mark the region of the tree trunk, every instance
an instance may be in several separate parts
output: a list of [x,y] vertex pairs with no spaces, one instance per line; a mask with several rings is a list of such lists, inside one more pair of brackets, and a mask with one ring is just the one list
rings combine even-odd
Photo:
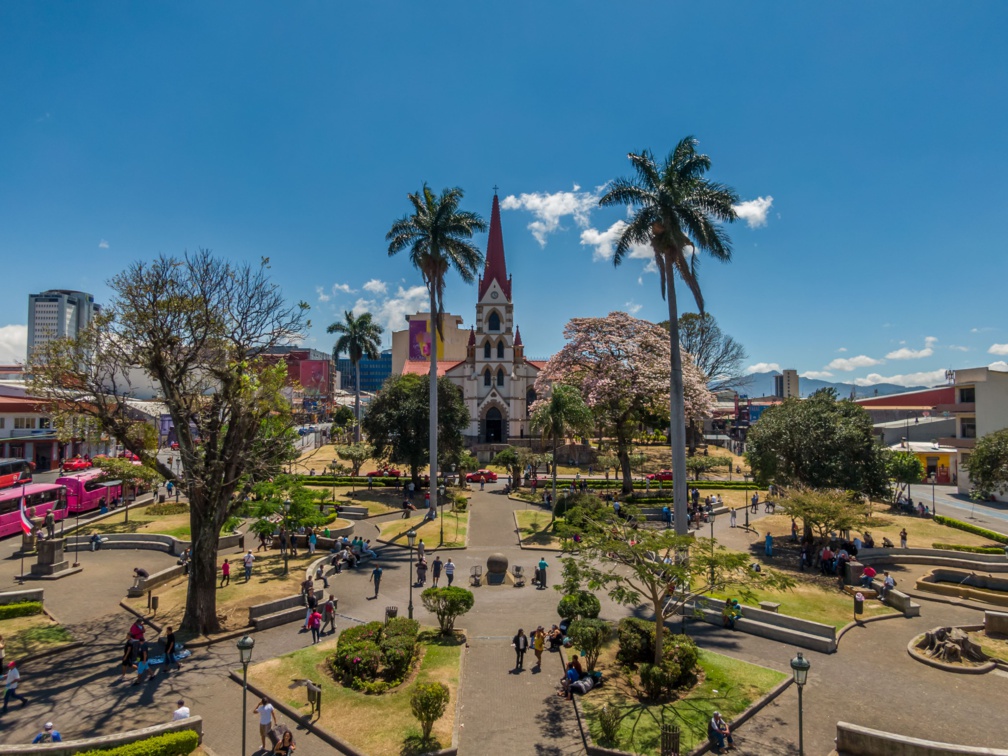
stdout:
[[662,662],[664,636],[665,628],[661,596],[654,602],[654,606],[656,617],[654,659],[653,663],[660,666]]
[[617,435],[617,456],[623,480],[622,493],[627,494],[632,493],[633,489],[633,484],[632,471],[629,458],[629,452],[626,442],[618,432]]
[[359,361],[354,363],[355,373],[355,442],[360,444],[361,440],[360,405],[360,376]]
[[429,443],[430,453],[430,487],[435,490],[437,486],[437,470],[438,460],[437,456],[438,444],[437,430],[438,426],[438,403],[437,386],[438,382],[437,369],[437,333],[435,291],[435,284],[432,280],[429,287],[430,299],[430,311],[429,324],[431,332],[430,353],[430,425],[429,429],[430,437]]
[[208,634],[220,631],[216,608],[217,554],[220,530],[225,518],[216,514],[218,510],[222,511],[226,508],[205,499],[199,492],[188,492],[190,507],[190,519],[192,550],[185,612],[180,629],[199,634]]
[[[559,440],[556,434],[554,434],[553,453],[552,476],[552,508],[555,512],[555,508],[557,501],[557,472],[556,468],[557,452]],[[551,520],[551,522],[555,519],[555,514]]]
[[667,257],[666,268],[668,275],[666,280],[671,356],[670,398],[670,441],[672,462],[675,523],[676,535],[688,535],[687,508],[687,481],[684,394],[676,297],[672,262]]

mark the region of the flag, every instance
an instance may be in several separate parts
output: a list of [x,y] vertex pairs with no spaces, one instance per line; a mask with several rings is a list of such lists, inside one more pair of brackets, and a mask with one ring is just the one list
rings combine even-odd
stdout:
[[20,504],[20,522],[22,530],[26,536],[31,536],[33,531],[33,527],[26,511],[26,499],[23,494]]

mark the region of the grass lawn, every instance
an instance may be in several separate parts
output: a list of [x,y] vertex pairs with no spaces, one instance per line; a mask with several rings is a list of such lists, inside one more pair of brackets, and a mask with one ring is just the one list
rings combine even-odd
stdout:
[[[336,503],[341,505],[366,507],[370,516],[386,514],[400,510],[403,497],[402,493],[390,488],[376,486],[369,492],[365,485],[353,488],[349,486],[335,486]],[[328,484],[305,482],[306,486],[315,491],[326,491],[331,494],[333,486]]]
[[[881,546],[883,537],[887,537],[899,548],[899,530],[906,528],[908,535],[908,548],[932,548],[934,543],[976,546],[998,546],[986,538],[947,526],[935,523],[932,519],[893,514],[888,511],[888,507],[884,507],[872,516],[872,524],[867,527],[875,540],[877,548]],[[776,537],[790,536],[790,518],[782,513],[762,518],[756,525],[762,536],[769,530]],[[852,535],[864,535],[853,531]]]
[[0,636],[4,638],[6,659],[15,660],[40,651],[72,642],[73,638],[65,628],[52,621],[45,613],[36,615],[21,617],[0,621]]
[[190,536],[190,521],[188,509],[180,514],[162,515],[147,513],[150,506],[167,506],[165,505],[147,505],[139,507],[130,507],[126,521],[127,514],[122,508],[113,516],[81,529],[87,534],[94,532],[103,534],[150,533],[167,534],[183,540],[188,540]]
[[451,746],[459,684],[461,654],[465,638],[458,636],[443,639],[432,631],[420,633],[425,649],[417,672],[398,688],[383,695],[366,695],[335,683],[325,663],[326,657],[335,651],[337,641],[331,640],[249,667],[249,681],[277,700],[308,714],[305,688],[290,686],[293,680],[308,678],[322,685],[322,712],[318,724],[362,752],[378,756],[399,756],[418,752],[413,747],[420,735],[420,725],[411,712],[409,697],[417,683],[439,681],[449,687],[450,697],[444,716],[435,723],[432,734],[437,743],[427,745],[430,751]]
[[554,535],[550,528],[551,520],[551,513],[544,510],[530,509],[528,510],[515,510],[514,515],[517,523],[519,535],[523,545],[562,551],[562,541]]
[[[289,575],[283,576],[283,559],[277,550],[257,553],[251,580],[246,585],[240,552],[227,556],[232,566],[230,585],[220,588],[220,572],[218,563],[217,613],[224,631],[234,630],[248,625],[248,607],[276,599],[298,594],[308,565],[313,560],[321,556],[321,551],[309,559],[307,549],[299,549],[298,556],[289,559]],[[160,598],[159,610],[154,618],[160,626],[171,625],[178,628],[182,618],[188,586],[188,578],[182,577],[174,581],[157,587],[152,592]],[[147,596],[126,600],[127,604],[143,615],[147,614]],[[220,563],[225,557],[219,556]]]
[[[424,521],[422,515],[425,510],[421,509],[408,519],[396,519],[380,524],[378,539],[397,545],[407,545],[406,534],[411,528],[415,530],[419,539],[423,539],[429,548],[435,548],[440,539],[441,524],[439,519]],[[467,541],[469,511],[457,512],[449,510],[444,515],[444,544],[437,548],[451,548],[460,549],[466,547]]]
[[1008,637],[1002,636],[989,636],[982,630],[969,633],[970,639],[981,645],[983,652],[988,656],[999,660],[1008,664]]
[[678,725],[681,729],[681,751],[687,753],[706,740],[706,726],[714,710],[719,710],[728,722],[788,676],[784,673],[750,664],[708,651],[700,651],[699,663],[703,671],[698,684],[678,700],[662,703],[640,701],[620,673],[615,658],[617,644],[613,641],[603,652],[596,667],[603,670],[605,681],[602,686],[580,698],[593,739],[598,743],[602,740],[597,711],[607,702],[625,712],[620,726],[618,748],[640,754],[659,754],[660,732],[662,723]]

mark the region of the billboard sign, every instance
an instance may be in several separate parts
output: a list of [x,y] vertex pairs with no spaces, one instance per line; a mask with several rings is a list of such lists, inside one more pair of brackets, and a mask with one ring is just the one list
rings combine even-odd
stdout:
[[[409,360],[427,360],[430,358],[431,340],[430,323],[428,319],[411,319],[409,323]],[[443,359],[444,347],[443,339],[439,335],[436,341],[438,360]]]
[[330,393],[330,374],[329,370],[330,364],[328,360],[302,360],[299,364],[299,381],[304,390],[306,395],[314,397],[327,397]]

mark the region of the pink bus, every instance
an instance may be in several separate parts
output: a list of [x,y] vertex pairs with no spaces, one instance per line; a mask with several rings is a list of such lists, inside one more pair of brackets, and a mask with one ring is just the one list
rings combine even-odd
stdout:
[[93,468],[88,470],[60,477],[56,481],[57,485],[65,486],[69,514],[83,513],[99,509],[103,500],[106,505],[110,506],[113,500],[122,496],[122,484],[114,481],[103,482],[99,480],[102,474],[101,469]]
[[26,509],[30,518],[43,518],[50,509],[54,512],[55,519],[59,521],[65,518],[67,513],[66,489],[62,485],[33,483],[22,486],[0,490],[0,538],[21,532],[20,516],[19,512],[22,496],[26,498]]

